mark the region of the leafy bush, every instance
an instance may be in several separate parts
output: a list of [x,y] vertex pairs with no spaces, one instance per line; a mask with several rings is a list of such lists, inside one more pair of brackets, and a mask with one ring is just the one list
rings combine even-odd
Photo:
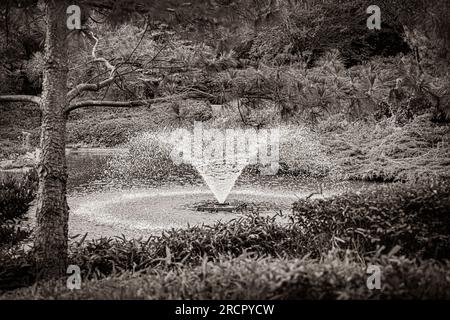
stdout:
[[128,151],[115,155],[108,163],[108,168],[107,172],[110,177],[114,179],[127,180],[146,177],[150,180],[159,180],[163,178],[166,180],[172,178],[176,179],[181,176],[188,178],[189,176],[193,179],[198,179],[198,175],[191,165],[176,165],[171,158],[170,154],[173,148],[171,136],[171,130],[167,129],[168,130],[151,131],[140,133],[131,138],[125,145]]
[[75,144],[86,144],[96,146],[114,146],[126,142],[136,128],[134,126],[133,122],[125,118],[120,118],[118,119],[111,119],[100,121],[97,120],[93,121],[78,121],[74,123],[69,123],[68,128],[68,141]]
[[[206,255],[212,261],[224,254],[239,255],[246,251],[250,251],[262,256],[269,254],[273,256],[282,255],[296,255],[305,253],[301,244],[302,236],[294,226],[284,226],[275,222],[275,218],[265,217],[257,215],[250,215],[227,223],[219,222],[212,226],[197,226],[186,229],[171,230],[158,237],[151,237],[147,240],[128,240],[124,238],[101,238],[88,241],[81,240],[71,243],[70,248],[69,262],[80,266],[84,278],[91,279],[97,279],[126,272],[143,272],[152,268],[161,267],[174,268],[182,264],[189,265],[199,264]],[[0,285],[0,290],[29,285],[36,279],[33,256],[19,249],[20,250],[0,254],[0,277],[3,281]]]
[[86,273],[88,277],[103,277],[113,273],[128,270],[138,271],[159,265],[176,266],[180,264],[198,264],[206,256],[214,260],[222,254],[230,254],[236,256],[248,251],[263,255],[267,254],[274,255],[294,255],[304,252],[301,244],[302,236],[294,226],[285,226],[276,222],[275,218],[250,215],[227,223],[219,222],[212,226],[196,226],[185,229],[176,229],[165,232],[160,237],[151,237],[147,241],[139,240],[127,240],[123,238],[105,238],[93,240],[85,244],[72,246],[71,260],[73,264],[78,264]]
[[40,124],[40,113],[39,109],[36,105],[23,103],[19,104],[15,103],[2,103],[0,106],[0,114],[2,115],[0,118],[0,159],[15,159],[32,150],[26,150],[22,144],[23,132],[27,132],[31,134],[30,139],[30,144],[32,148],[39,144]]
[[305,126],[292,126],[285,126],[280,128],[280,162],[285,165],[281,173],[293,175],[302,175],[310,177],[322,177],[326,176],[330,177],[337,176],[341,170],[332,159],[332,156],[327,154],[326,146],[322,144],[317,133]]
[[26,249],[15,246],[15,247],[2,248],[0,251],[0,292],[28,286],[32,285],[36,280],[36,269],[31,251],[27,251]]
[[180,122],[185,121],[189,123],[193,123],[195,121],[206,121],[212,118],[212,112],[211,108],[209,104],[204,102],[190,99],[179,101],[175,101],[170,105],[176,114]]
[[20,178],[16,178],[10,175],[8,175],[0,180],[0,247],[6,245],[12,245],[17,243],[29,236],[29,230],[21,228],[20,224],[27,219],[26,214],[34,198],[37,184],[37,177],[35,172],[33,171]]
[[319,253],[332,247],[336,247],[354,249],[363,255],[400,246],[401,253],[413,257],[420,256],[424,258],[450,259],[450,186],[448,181],[437,183],[433,185],[417,184],[412,187],[406,188],[402,185],[391,186],[369,190],[365,192],[344,194],[330,199],[300,200],[294,204],[294,219],[296,224],[308,233],[310,237],[305,237],[306,246],[313,252]]

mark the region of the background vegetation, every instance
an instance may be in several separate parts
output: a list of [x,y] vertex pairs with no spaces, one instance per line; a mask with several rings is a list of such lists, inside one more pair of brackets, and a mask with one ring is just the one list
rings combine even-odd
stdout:
[[[38,283],[31,249],[27,245],[28,232],[18,228],[33,198],[34,182],[32,177],[19,181],[8,178],[0,183],[0,298],[219,298],[223,299],[310,298],[450,298],[449,240],[450,92],[449,60],[450,54],[449,1],[378,1],[382,11],[382,30],[366,30],[368,1],[287,1],[249,0],[245,1],[191,1],[191,6],[171,16],[171,23],[161,17],[168,10],[154,2],[153,16],[144,21],[136,14],[138,5],[119,6],[108,13],[95,11],[84,17],[86,30],[71,33],[69,88],[81,81],[94,83],[104,79],[106,71],[89,60],[94,41],[85,31],[90,30],[99,37],[98,53],[116,66],[123,76],[98,93],[86,93],[82,98],[128,100],[164,97],[189,91],[200,92],[204,99],[181,99],[129,109],[90,109],[71,112],[66,140],[70,146],[127,146],[134,156],[120,155],[109,163],[116,177],[148,175],[166,177],[168,172],[192,173],[188,167],[175,167],[168,157],[168,146],[157,138],[175,128],[192,126],[194,121],[203,121],[210,126],[256,128],[280,126],[284,136],[280,174],[323,176],[338,175],[339,179],[392,182],[389,186],[378,187],[359,194],[348,194],[324,200],[301,199],[293,205],[293,212],[270,218],[251,211],[245,218],[227,223],[169,231],[159,237],[136,240],[118,238],[87,241],[76,237],[70,245],[70,261],[83,269],[83,291],[69,292],[63,283]],[[1,7],[0,94],[40,94],[42,90],[43,38],[44,23],[40,10],[26,10],[6,1]],[[15,159],[29,151],[22,147],[23,131],[31,133],[31,148],[37,147],[39,139],[40,112],[33,105],[0,104],[0,159]],[[382,291],[371,291],[366,288],[366,267],[370,262],[383,268]],[[104,18],[116,20],[112,25],[96,23]],[[315,157],[305,157],[304,144]]]

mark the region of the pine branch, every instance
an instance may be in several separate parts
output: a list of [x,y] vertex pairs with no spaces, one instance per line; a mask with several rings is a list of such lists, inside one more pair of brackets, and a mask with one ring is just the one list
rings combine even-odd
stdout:
[[150,99],[139,100],[121,101],[92,100],[86,100],[74,102],[69,105],[65,110],[66,113],[70,113],[72,111],[80,108],[91,107],[108,107],[131,108],[140,107],[158,103],[166,102],[184,98],[198,98],[208,96],[210,95],[206,93],[202,94],[199,92],[195,93],[191,92],[186,92],[188,93],[177,94],[169,96]]

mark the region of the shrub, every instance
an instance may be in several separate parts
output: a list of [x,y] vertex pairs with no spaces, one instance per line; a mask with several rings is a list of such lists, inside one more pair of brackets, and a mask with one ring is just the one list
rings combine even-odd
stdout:
[[305,126],[286,126],[281,128],[280,133],[280,160],[287,168],[280,173],[287,173],[293,175],[302,175],[316,178],[331,175],[336,176],[339,172],[339,168],[333,162],[330,156],[326,155],[326,150],[321,143],[317,134]]
[[31,251],[27,251],[26,249],[16,246],[14,247],[5,247],[0,250],[0,292],[28,286],[32,285],[36,280],[36,269]]
[[[304,248],[301,243],[303,237],[294,226],[285,226],[275,221],[276,217],[263,217],[256,214],[251,214],[240,219],[227,222],[218,222],[212,226],[197,226],[185,229],[175,229],[168,231],[157,237],[151,237],[146,240],[139,239],[129,240],[120,237],[110,238],[101,238],[88,241],[81,240],[70,244],[69,263],[79,265],[84,279],[98,279],[113,275],[115,276],[128,272],[144,272],[153,268],[163,267],[174,268],[183,265],[197,265],[203,260],[205,256],[214,261],[223,254],[237,256],[247,251],[260,255],[285,256],[304,254]],[[36,278],[33,257],[20,249],[0,254],[0,291],[31,284]]]
[[[191,164],[176,165],[170,155],[174,148],[175,143],[185,143],[187,140],[172,140],[172,129],[164,129],[157,131],[148,131],[137,134],[124,145],[128,151],[116,155],[109,162],[107,171],[111,178],[124,180],[131,179],[142,179],[157,180],[161,178],[179,180],[180,176],[191,181],[200,181],[200,176]],[[280,126],[280,147],[279,152],[280,174],[299,175],[310,177],[336,176],[341,171],[326,153],[326,149],[320,142],[316,133],[306,127]],[[247,166],[245,173],[260,174],[260,164]]]
[[181,122],[183,120],[189,123],[193,123],[195,121],[206,121],[212,118],[212,110],[209,104],[204,102],[190,99],[180,101],[176,101],[172,103],[172,108],[176,113]]
[[407,188],[403,185],[388,186],[380,188],[374,188],[361,193],[350,193],[329,199],[299,200],[294,205],[294,218],[299,227],[307,231],[309,237],[305,238],[306,246],[314,252],[322,252],[332,247],[349,248],[357,250],[362,255],[369,254],[384,248],[390,249],[399,245],[403,254],[414,257],[419,256],[425,258],[450,259],[450,192],[449,181],[437,183],[433,185],[417,184],[412,187]]
[[265,217],[255,214],[251,214],[239,219],[228,222],[218,222],[212,226],[196,226],[185,229],[175,229],[165,232],[160,237],[152,237],[147,240],[127,240],[123,238],[103,238],[90,241],[80,246],[72,246],[71,255],[71,262],[80,266],[86,273],[86,277],[103,277],[114,273],[128,270],[139,271],[152,267],[163,265],[175,267],[181,263],[194,265],[200,263],[205,256],[214,260],[222,254],[229,254],[236,256],[248,251],[260,255],[294,255],[304,253],[304,248],[301,242],[303,237],[294,226],[285,226],[276,222],[274,217]]
[[133,131],[133,123],[125,118],[119,118],[93,122],[88,120],[83,120],[68,124],[68,141],[75,143],[82,143],[99,146],[114,146],[126,142]]
[[402,127],[396,125],[388,119],[379,123],[356,122],[350,123],[340,118],[331,118],[320,127],[320,137],[327,155],[341,171],[343,178],[354,180],[394,182],[395,181],[408,181],[413,182],[420,178],[440,179],[449,177],[450,153],[449,143],[450,131],[448,126],[434,125],[429,119],[429,114],[418,117],[411,122]]
[[158,131],[150,131],[141,133],[136,135],[129,140],[125,146],[127,151],[116,155],[109,160],[107,174],[114,179],[128,180],[136,178],[141,180],[144,176],[150,180],[172,179],[177,179],[181,176],[188,178],[197,179],[198,175],[193,167],[189,165],[176,165],[171,158],[170,154],[173,147],[171,143],[171,130],[162,130]]
[[17,243],[29,236],[30,231],[20,227],[20,224],[27,219],[27,212],[34,198],[37,184],[37,177],[35,172],[33,171],[20,178],[16,178],[9,174],[0,181],[0,249],[2,245],[12,245]]

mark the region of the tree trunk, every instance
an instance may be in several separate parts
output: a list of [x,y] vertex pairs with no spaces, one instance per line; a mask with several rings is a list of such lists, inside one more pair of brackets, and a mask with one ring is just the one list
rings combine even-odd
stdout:
[[68,207],[66,197],[66,187],[67,175],[65,153],[66,116],[64,111],[67,103],[67,92],[68,54],[66,44],[66,12],[67,4],[63,1],[48,1],[46,15],[47,25],[46,29],[45,58],[43,89],[41,107],[42,111],[41,150],[38,168],[39,184],[37,206],[37,223],[34,246],[37,266],[40,272],[40,278],[46,279],[63,275],[67,264],[68,220]]

